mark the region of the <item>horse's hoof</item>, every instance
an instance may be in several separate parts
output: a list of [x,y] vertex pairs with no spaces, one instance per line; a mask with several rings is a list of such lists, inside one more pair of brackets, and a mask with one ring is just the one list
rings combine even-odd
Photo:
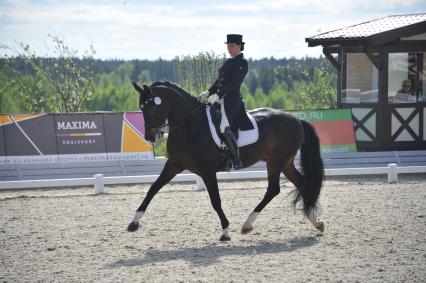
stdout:
[[316,227],[319,231],[323,233],[325,229],[325,226],[323,222],[319,222],[319,223]]
[[127,230],[129,232],[134,232],[138,230],[139,226],[139,222],[132,222],[128,225]]
[[222,242],[230,241],[232,239],[228,236],[224,235],[222,235],[219,240]]
[[253,227],[242,227],[241,234],[245,235],[253,231]]

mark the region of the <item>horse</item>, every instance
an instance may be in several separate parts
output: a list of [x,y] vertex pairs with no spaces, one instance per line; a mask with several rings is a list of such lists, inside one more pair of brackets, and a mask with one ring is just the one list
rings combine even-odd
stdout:
[[[159,176],[149,189],[146,195],[127,228],[130,233],[138,230],[140,221],[152,199],[160,190],[165,185],[185,169],[201,177],[205,184],[213,208],[216,212],[220,220],[222,231],[219,241],[229,241],[229,222],[222,208],[216,173],[224,170],[227,158],[222,149],[217,146],[213,140],[208,124],[208,119],[205,109],[206,105],[180,87],[170,82],[159,81],[154,83],[150,86],[146,85],[140,87],[136,82],[131,83],[139,94],[139,106],[143,114],[145,125],[145,139],[152,143],[163,137],[163,129],[166,124],[170,127],[167,142],[168,158]],[[247,112],[253,116],[258,125],[259,135],[257,142],[240,148],[240,155],[243,169],[261,160],[266,162],[268,185],[263,198],[249,215],[241,230],[242,235],[253,231],[253,223],[259,214],[272,199],[280,193],[280,173],[284,174],[295,186],[293,204],[295,208],[301,206],[304,214],[318,231],[324,232],[324,223],[317,218],[317,204],[324,178],[323,164],[320,153],[319,139],[312,125],[284,111],[270,108],[259,108]],[[300,148],[301,169],[299,173],[295,166],[294,159]]]

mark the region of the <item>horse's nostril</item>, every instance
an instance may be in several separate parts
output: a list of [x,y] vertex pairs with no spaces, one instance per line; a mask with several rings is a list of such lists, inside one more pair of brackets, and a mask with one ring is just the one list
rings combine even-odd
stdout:
[[152,143],[152,141],[153,143],[155,138],[151,135],[145,135],[145,140]]
[[164,132],[162,131],[158,131],[155,135],[155,139],[156,141],[162,139],[164,135]]

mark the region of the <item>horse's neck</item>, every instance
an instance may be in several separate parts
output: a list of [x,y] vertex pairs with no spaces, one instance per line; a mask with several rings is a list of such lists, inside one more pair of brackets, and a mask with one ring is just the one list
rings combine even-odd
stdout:
[[[168,115],[169,129],[168,143],[169,153],[169,157],[172,158],[177,155],[180,156],[183,154],[182,149],[188,147],[185,145],[191,144],[194,137],[194,135],[199,135],[203,133],[203,127],[208,127],[207,122],[207,118],[202,104],[182,95],[176,95],[169,100],[171,101],[170,108]],[[176,153],[176,149],[179,149],[179,153]]]
[[201,106],[190,99],[182,95],[178,95],[172,94],[170,97],[171,104],[169,113],[168,118],[169,124],[173,125],[173,124],[177,125],[184,122],[188,119],[192,120],[197,118],[198,115],[193,115],[196,110]]

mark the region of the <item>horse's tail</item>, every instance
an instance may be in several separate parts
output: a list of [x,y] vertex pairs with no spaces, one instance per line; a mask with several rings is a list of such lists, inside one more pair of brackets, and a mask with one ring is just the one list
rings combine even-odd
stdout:
[[294,203],[295,204],[301,199],[303,199],[303,209],[305,214],[309,215],[312,210],[316,208],[322,185],[324,178],[324,171],[323,164],[320,153],[320,148],[319,139],[313,126],[309,123],[302,120],[303,128],[304,126],[305,138],[301,148],[301,166],[302,168],[301,173],[303,177],[303,184],[297,191]]

